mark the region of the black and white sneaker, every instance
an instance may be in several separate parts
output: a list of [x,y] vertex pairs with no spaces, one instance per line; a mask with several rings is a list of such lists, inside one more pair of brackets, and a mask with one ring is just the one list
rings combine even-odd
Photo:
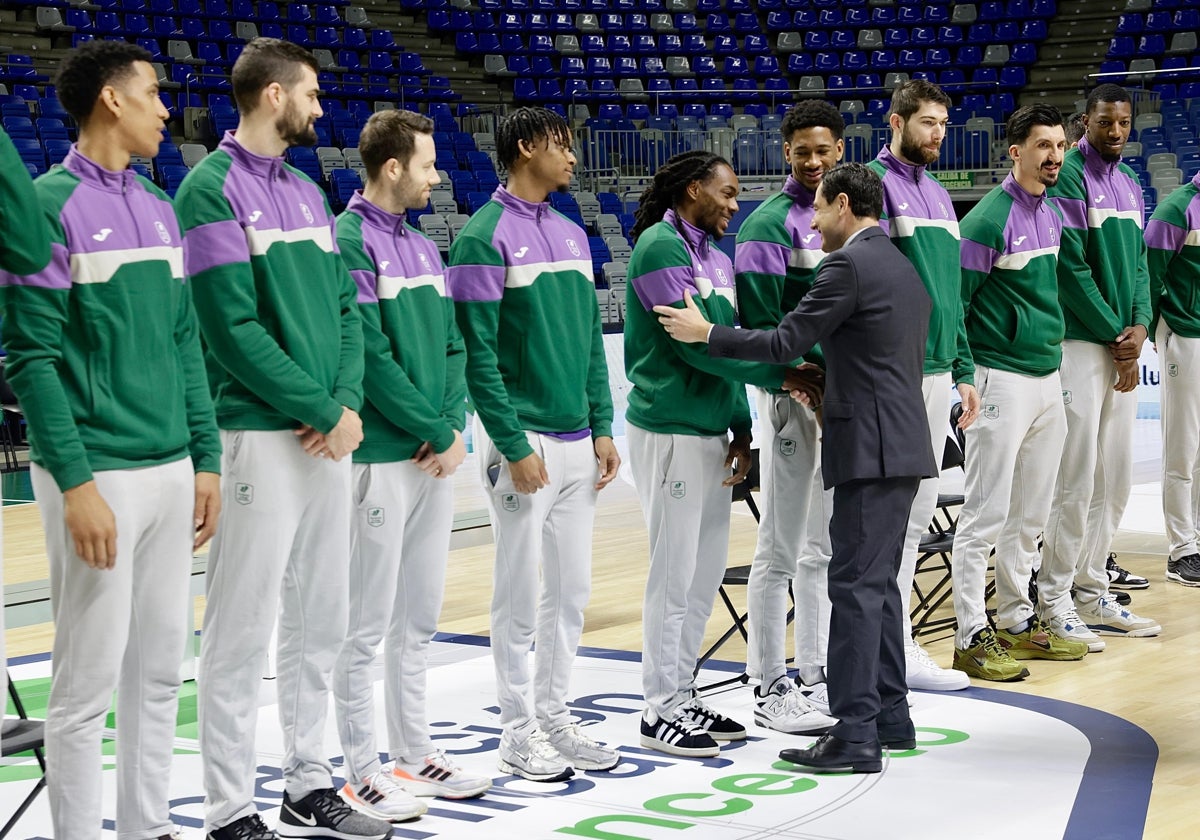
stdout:
[[742,740],[747,737],[747,731],[744,726],[706,705],[697,693],[692,699],[679,708],[681,713],[691,719],[715,741],[733,741]]
[[640,744],[645,748],[679,756],[712,757],[719,755],[720,749],[716,741],[689,717],[677,710],[672,718],[660,720],[652,724],[642,716],[640,730]]
[[278,836],[274,831],[268,829],[257,814],[253,814],[222,827],[211,831],[207,835],[207,840],[277,840]]
[[1116,563],[1116,553],[1109,553],[1106,562],[1106,568],[1108,576],[1110,589],[1137,590],[1149,588],[1149,580],[1125,570]]
[[393,836],[391,824],[356,811],[340,798],[333,788],[317,790],[294,802],[286,792],[281,809],[278,831],[279,838],[321,838],[325,840],[384,840]]
[[1190,554],[1175,560],[1168,560],[1166,579],[1190,587],[1200,587],[1200,554]]

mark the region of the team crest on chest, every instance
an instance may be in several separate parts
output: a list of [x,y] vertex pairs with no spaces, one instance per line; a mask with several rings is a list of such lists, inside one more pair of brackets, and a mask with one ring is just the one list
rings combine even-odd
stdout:
[[156,219],[155,224],[155,228],[161,241],[165,244],[170,244],[172,240],[171,235],[162,221]]
[[309,224],[313,224],[315,220],[313,215],[308,205],[300,202],[299,207],[304,217]]
[[575,240],[569,238],[565,240],[568,247],[572,254],[577,257],[581,256],[581,251],[579,246]]
[[726,274],[721,267],[716,267],[715,272],[720,285],[726,286],[729,285],[729,280]]

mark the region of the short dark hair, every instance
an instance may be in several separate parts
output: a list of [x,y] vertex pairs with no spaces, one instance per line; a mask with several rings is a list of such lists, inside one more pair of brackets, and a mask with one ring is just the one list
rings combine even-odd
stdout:
[[843,163],[831,169],[822,176],[819,188],[828,202],[840,194],[847,194],[851,211],[857,218],[866,218],[879,219],[883,210],[883,188],[881,180],[869,166],[859,163]]
[[508,170],[520,157],[520,140],[532,146],[543,140],[552,140],[565,146],[571,143],[571,134],[570,129],[563,115],[542,107],[521,107],[512,111],[502,120],[497,128],[495,140],[498,162]]
[[375,112],[367,121],[361,133],[358,146],[368,179],[374,179],[388,160],[393,158],[406,167],[414,152],[416,134],[432,135],[434,127],[433,121],[426,116],[406,110],[395,109]]
[[259,37],[248,42],[234,64],[231,74],[231,79],[233,94],[239,110],[243,114],[249,114],[258,106],[260,93],[272,83],[278,83],[287,89],[299,82],[302,76],[302,66],[308,66],[315,72],[319,72],[319,64],[313,55],[298,45],[275,38]]
[[845,128],[845,121],[838,109],[829,102],[822,100],[805,100],[793,107],[785,114],[780,127],[782,139],[789,142],[795,132],[814,127],[824,127],[829,129],[835,140],[842,139]]
[[897,86],[893,92],[889,113],[897,114],[906,120],[918,111],[922,102],[933,102],[942,105],[948,109],[952,106],[951,98],[939,87],[923,79],[910,79]]
[[1132,98],[1128,91],[1122,87],[1111,83],[1106,83],[1098,86],[1088,95],[1085,108],[1085,113],[1090,114],[1094,112],[1100,103],[1117,103],[1124,102],[1132,104]]
[[95,40],[90,41],[71,51],[60,63],[55,79],[55,87],[59,100],[65,109],[81,125],[91,115],[101,90],[106,86],[133,74],[133,64],[140,61],[151,63],[154,57],[145,49],[140,46],[123,41]]
[[1068,146],[1075,144],[1083,137],[1086,132],[1086,128],[1084,124],[1085,112],[1079,111],[1072,114],[1066,119],[1065,124],[1066,139]]
[[1029,138],[1035,126],[1063,126],[1063,118],[1059,109],[1051,105],[1039,103],[1020,107],[1010,116],[1006,124],[1006,132],[1007,140],[1010,145],[1021,145]]

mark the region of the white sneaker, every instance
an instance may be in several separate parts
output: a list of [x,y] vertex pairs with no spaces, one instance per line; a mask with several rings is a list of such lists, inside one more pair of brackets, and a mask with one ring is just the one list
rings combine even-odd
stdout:
[[457,765],[440,749],[414,763],[398,760],[392,763],[392,772],[398,784],[414,796],[437,797],[452,799],[463,799],[477,796],[485,792],[491,787],[492,781],[489,777],[466,772]]
[[1079,615],[1091,630],[1100,635],[1136,637],[1154,636],[1161,632],[1161,626],[1152,619],[1140,617],[1103,596],[1097,602],[1094,610],[1079,610]]
[[777,679],[772,685],[768,694],[764,697],[755,696],[755,722],[759,726],[794,735],[816,735],[823,734],[838,721],[820,711],[812,705],[791,680],[785,676]]
[[555,782],[567,779],[574,775],[572,764],[549,742],[545,733],[536,728],[521,740],[506,729],[500,740],[498,765],[501,771],[535,781]]
[[824,714],[829,715],[830,713],[828,690],[827,682],[822,681],[811,685],[800,683],[799,690],[813,707]]
[[576,722],[555,728],[547,733],[550,744],[578,770],[607,770],[616,766],[620,761],[620,756],[617,751],[587,736]]
[[953,691],[969,688],[970,680],[967,674],[960,671],[941,668],[918,643],[914,640],[905,643],[906,682],[909,689],[931,691]]
[[369,776],[360,784],[346,783],[340,792],[341,798],[358,811],[376,819],[391,822],[396,822],[414,819],[426,813],[428,807],[400,785],[393,774],[391,767],[385,766]]
[[1106,643],[1086,625],[1075,609],[1071,608],[1059,615],[1042,619],[1048,628],[1058,636],[1068,640],[1087,643],[1089,652],[1099,652],[1105,649]]

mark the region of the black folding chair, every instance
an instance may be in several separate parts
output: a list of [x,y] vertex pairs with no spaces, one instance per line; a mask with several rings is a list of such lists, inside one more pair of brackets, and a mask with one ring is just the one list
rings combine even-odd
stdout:
[[46,785],[46,764],[44,752],[44,721],[29,719],[18,692],[12,680],[7,678],[8,692],[18,717],[4,719],[0,745],[0,755],[7,757],[32,751],[42,771],[34,787],[24,799],[0,831],[0,840],[6,837]]

